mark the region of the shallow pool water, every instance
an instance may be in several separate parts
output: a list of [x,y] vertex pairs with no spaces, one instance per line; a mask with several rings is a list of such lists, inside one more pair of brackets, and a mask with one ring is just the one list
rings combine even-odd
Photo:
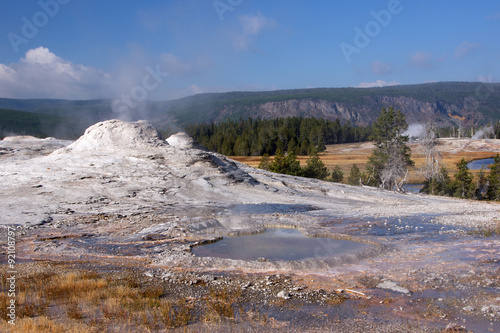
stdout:
[[269,229],[260,234],[234,237],[225,237],[218,242],[193,248],[192,251],[195,255],[202,257],[213,257],[242,260],[255,260],[264,259],[270,261],[282,261],[299,260],[311,258],[322,259],[356,253],[368,247],[366,244],[347,240],[340,240],[322,237],[308,237],[298,230],[288,229]]
[[485,170],[489,170],[490,169],[486,166],[493,164],[494,162],[494,158],[487,158],[485,159],[481,159],[472,161],[467,164],[467,167],[471,170],[480,170],[482,166]]
[[406,184],[402,186],[405,191],[411,193],[419,193],[420,191],[424,186],[424,184]]

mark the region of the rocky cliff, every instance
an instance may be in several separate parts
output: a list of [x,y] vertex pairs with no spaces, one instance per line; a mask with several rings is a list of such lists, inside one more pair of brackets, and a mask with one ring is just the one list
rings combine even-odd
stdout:
[[235,92],[215,94],[201,94],[170,102],[163,105],[165,111],[163,123],[171,123],[173,118],[178,124],[184,125],[195,122],[218,122],[230,118],[235,119],[251,117],[274,118],[281,117],[298,116],[322,118],[332,120],[338,119],[361,125],[367,125],[374,121],[383,107],[393,107],[402,111],[407,117],[408,123],[424,123],[432,119],[440,126],[476,126],[500,120],[500,84],[465,82],[447,82],[377,88],[332,88],[289,90],[261,92]]
[[[360,125],[367,125],[373,122],[382,108],[393,107],[404,112],[409,123],[424,123],[432,119],[440,126],[460,126],[460,122],[463,121],[462,125],[467,126],[482,124],[492,120],[480,111],[480,103],[471,99],[453,103],[427,102],[414,98],[402,96],[369,96],[366,103],[356,105],[351,103],[343,102],[334,102],[325,100],[301,99],[292,99],[281,101],[268,102],[247,107],[244,113],[252,117],[273,118],[299,116],[319,118],[330,120],[338,119]],[[217,115],[214,121],[221,121],[236,114],[241,114],[241,108],[237,105],[226,105]]]

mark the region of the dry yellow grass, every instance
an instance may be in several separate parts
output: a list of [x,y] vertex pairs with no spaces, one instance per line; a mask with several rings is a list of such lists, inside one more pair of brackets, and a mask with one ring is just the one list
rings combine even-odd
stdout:
[[[182,300],[175,300],[159,299],[164,293],[161,284],[150,285],[142,283],[133,272],[126,272],[122,275],[90,273],[86,271],[59,267],[60,271],[48,265],[42,272],[33,272],[18,265],[19,274],[16,279],[18,290],[16,297],[16,315],[15,326],[5,321],[6,316],[4,312],[0,321],[0,331],[17,333],[42,332],[46,333],[71,332],[79,333],[94,332],[100,332],[106,330],[125,332],[144,332],[157,331],[166,328],[184,326],[188,324],[190,317],[190,310]],[[8,299],[6,286],[2,285],[0,292],[0,299],[3,306]],[[0,278],[5,281],[4,273]]]
[[[350,144],[328,145],[326,151],[319,154],[320,158],[328,169],[332,170],[335,166],[339,166],[344,173],[344,184],[346,181],[353,164],[357,164],[361,171],[365,170],[366,164],[374,146],[370,143],[352,143]],[[495,153],[491,151],[468,151],[446,152],[446,147],[441,147],[443,158],[443,164],[451,177],[456,171],[456,165],[463,157],[468,161],[479,159],[494,157]],[[425,157],[420,146],[412,143],[412,158],[415,162],[415,167],[411,169],[407,179],[409,183],[421,183],[425,180],[420,171],[425,162]],[[245,157],[239,156],[233,156],[230,158],[257,168],[262,157],[258,156]],[[309,156],[298,156],[301,165],[304,166]],[[471,172],[476,175],[480,172],[476,170]]]
[[[15,326],[8,323],[6,313],[7,305],[9,301],[8,288],[5,283],[0,285],[0,307],[1,311],[0,332],[17,333],[52,333],[145,332],[164,332],[169,329],[176,328],[185,329],[192,323],[202,323],[206,324],[230,322],[234,321],[238,310],[236,306],[241,294],[240,289],[230,290],[225,286],[210,289],[195,302],[185,294],[173,292],[160,280],[152,280],[137,272],[123,268],[116,272],[90,272],[61,265],[39,264],[36,271],[21,263],[16,266],[19,273],[16,278],[18,290],[16,294],[16,313]],[[0,281],[6,281],[6,266],[0,266]]]

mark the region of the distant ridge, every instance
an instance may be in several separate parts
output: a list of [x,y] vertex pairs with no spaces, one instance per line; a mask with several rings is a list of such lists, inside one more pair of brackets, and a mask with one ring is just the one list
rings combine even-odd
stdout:
[[[157,129],[164,130],[172,127],[181,128],[189,124],[203,122],[216,122],[228,119],[236,119],[252,117],[273,118],[294,116],[313,117],[333,120],[338,119],[360,125],[367,125],[374,121],[382,108],[391,106],[405,113],[409,123],[422,123],[432,119],[440,126],[478,126],[500,120],[500,83],[460,82],[440,82],[434,83],[368,88],[323,88],[249,92],[205,93],[169,101],[149,101],[144,103],[139,110],[131,110],[127,116],[128,120],[146,119],[152,122]],[[79,132],[95,122],[122,117],[112,111],[112,100],[108,99],[78,101],[47,99],[14,99],[0,98],[0,108],[62,117],[67,120],[72,119],[82,124]],[[14,128],[10,129],[4,120],[0,118],[0,127],[3,131],[16,133]]]
[[[258,92],[238,92],[202,94],[164,103],[169,119],[174,119],[182,125],[197,122],[216,122],[230,118],[236,120],[240,118],[254,117],[271,118],[294,116],[314,117],[333,120],[338,118],[343,121],[348,121],[360,125],[367,125],[374,121],[382,108],[391,106],[404,112],[409,122],[425,122],[432,118],[439,126],[464,126],[481,125],[500,120],[500,84],[494,83],[460,82],[435,83],[369,88],[324,88],[285,90]],[[458,118],[465,118],[461,122]]]

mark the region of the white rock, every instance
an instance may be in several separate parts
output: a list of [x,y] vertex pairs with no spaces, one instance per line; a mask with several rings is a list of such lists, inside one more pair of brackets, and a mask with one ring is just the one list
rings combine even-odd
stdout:
[[280,291],[277,295],[276,297],[282,298],[287,300],[291,298],[290,297],[289,293],[283,290],[284,291]]
[[185,133],[184,132],[180,132],[178,133],[173,135],[166,139],[169,145],[173,146],[177,148],[187,149],[188,148],[193,148],[193,146],[194,140]]
[[410,292],[410,290],[406,288],[399,286],[394,282],[389,280],[387,280],[377,285],[377,288],[390,290],[401,293],[405,294],[409,294]]

